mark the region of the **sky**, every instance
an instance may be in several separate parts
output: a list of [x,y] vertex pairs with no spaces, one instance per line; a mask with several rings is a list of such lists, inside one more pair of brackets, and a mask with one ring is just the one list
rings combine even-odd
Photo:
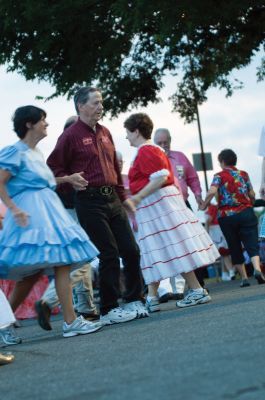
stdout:
[[[214,170],[207,173],[209,184],[211,181],[213,174],[219,170],[217,155],[223,148],[231,148],[238,154],[238,168],[244,169],[249,173],[254,189],[258,195],[261,177],[261,159],[257,154],[257,150],[262,127],[265,123],[265,83],[256,83],[256,67],[260,64],[261,54],[260,52],[249,66],[233,73],[234,77],[244,82],[244,88],[235,92],[231,98],[225,98],[225,92],[217,89],[211,89],[208,93],[208,101],[199,108],[204,146],[204,152],[212,152]],[[42,96],[47,97],[55,91],[47,82],[26,81],[24,77],[16,73],[6,73],[6,66],[0,66],[1,131],[0,136],[0,148],[15,142],[17,138],[12,129],[11,117],[16,108],[23,105],[31,104],[41,107],[47,112],[48,130],[48,137],[38,144],[46,158],[54,147],[66,119],[75,113],[73,101],[67,101],[66,97],[59,97],[50,101],[36,100],[36,96]],[[172,105],[168,98],[173,94],[176,81],[174,77],[166,77],[164,87],[160,94],[162,100],[160,103],[143,108],[134,109],[133,112],[147,112],[154,123],[154,129],[164,127],[170,130],[172,137],[172,150],[183,151],[192,162],[192,153],[199,153],[200,151],[197,123],[185,124],[177,113],[172,113]],[[106,116],[101,123],[109,128],[113,136],[117,149],[122,152],[125,162],[123,172],[127,172],[136,150],[129,146],[123,124],[124,120],[131,114],[127,112],[112,120]],[[205,189],[203,174],[199,173],[204,195]],[[191,193],[190,198],[192,204],[196,204]]]

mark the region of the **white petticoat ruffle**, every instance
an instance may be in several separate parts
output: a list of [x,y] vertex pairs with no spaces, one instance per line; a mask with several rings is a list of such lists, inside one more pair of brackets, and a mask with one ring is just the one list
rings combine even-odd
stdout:
[[219,253],[210,237],[197,218],[190,209],[188,209],[178,188],[172,185],[161,188],[142,200],[137,208],[136,217],[138,228],[137,240],[140,248],[141,256],[141,267],[145,283],[148,284],[168,278],[173,277],[179,274],[192,271],[200,267],[212,264],[216,259],[220,257]]
[[153,173],[149,176],[149,180],[151,181],[159,177],[165,177],[169,176],[169,170],[166,169],[162,169]]

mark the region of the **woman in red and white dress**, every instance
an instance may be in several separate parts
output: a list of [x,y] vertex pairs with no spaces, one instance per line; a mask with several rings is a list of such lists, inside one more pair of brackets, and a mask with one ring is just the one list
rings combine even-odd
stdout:
[[154,125],[148,115],[142,113],[138,113],[130,116],[124,123],[127,133],[127,138],[131,146],[137,147],[137,153],[129,172],[129,180],[130,190],[133,195],[131,199],[136,209],[136,218],[138,225],[138,242],[141,253],[141,266],[144,279],[148,286],[147,307],[151,312],[159,309],[157,294],[157,290],[160,280],[181,274],[185,279],[190,289],[184,299],[177,302],[177,306],[184,307],[205,303],[211,300],[207,291],[201,287],[194,273],[195,269],[213,263],[220,255],[207,233],[191,210],[187,208],[179,190],[174,184],[174,177],[170,162],[162,148],[151,143],[151,136]]

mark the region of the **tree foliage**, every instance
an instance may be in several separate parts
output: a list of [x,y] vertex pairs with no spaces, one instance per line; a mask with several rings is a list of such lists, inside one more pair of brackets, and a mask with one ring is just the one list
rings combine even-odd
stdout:
[[[0,63],[8,65],[8,71],[17,71],[22,74],[29,80],[36,78],[50,82],[55,88],[54,96],[66,94],[70,96],[77,85],[87,84],[97,85],[102,88],[105,100],[105,108],[114,116],[133,107],[159,101],[159,93],[163,85],[163,78],[165,74],[179,75],[180,81],[172,91],[173,107],[188,123],[195,118],[196,104],[202,104],[207,98],[207,90],[212,87],[224,88],[227,95],[231,95],[235,87],[240,87],[240,83],[230,77],[232,70],[241,68],[249,64],[254,55],[264,47],[265,6],[263,2],[239,0],[227,1],[202,0],[198,1],[156,0],[56,0],[22,1],[0,0]],[[258,80],[264,79],[264,59],[258,71]]]

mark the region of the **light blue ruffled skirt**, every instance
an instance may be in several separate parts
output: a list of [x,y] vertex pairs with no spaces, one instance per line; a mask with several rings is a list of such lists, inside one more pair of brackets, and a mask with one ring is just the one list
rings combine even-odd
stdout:
[[260,224],[259,229],[260,229],[259,232],[259,237],[261,238],[265,238],[265,218],[263,214],[259,219],[259,226]]
[[85,263],[91,261],[98,255],[98,251],[95,246],[91,243],[86,233],[72,218],[62,204],[60,199],[54,191],[48,188],[38,190],[27,190],[15,196],[13,200],[17,206],[29,214],[29,224],[25,227],[19,227],[16,223],[10,211],[8,211],[4,219],[3,228],[0,232],[0,277],[6,279],[20,280],[24,277],[32,275],[42,270],[48,275],[53,274],[53,268],[65,265],[72,265],[72,268],[78,268]]

